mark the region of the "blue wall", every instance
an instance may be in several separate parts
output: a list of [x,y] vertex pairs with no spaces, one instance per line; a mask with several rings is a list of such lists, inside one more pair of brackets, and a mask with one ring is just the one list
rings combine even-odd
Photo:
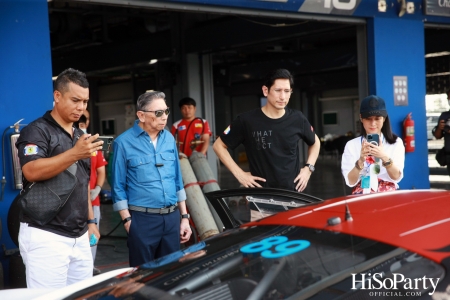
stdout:
[[[3,69],[0,73],[0,133],[20,119],[24,118],[23,123],[27,123],[44,114],[45,110],[52,109],[52,84],[50,39],[47,0],[12,1],[0,0],[0,65]],[[13,179],[9,140],[5,136],[5,161],[7,165],[6,174],[1,173],[7,180],[4,192],[4,197],[0,204],[0,215],[2,226],[1,244],[5,246],[7,250],[17,248],[9,237],[7,226],[7,214],[12,201],[19,192],[13,189]],[[5,269],[5,284],[8,285],[8,259],[4,252],[3,247],[0,247],[0,259]],[[10,129],[7,134],[13,133]]]
[[[369,19],[367,24],[368,40],[369,84],[370,93],[378,95],[385,99],[394,132],[403,138],[402,123],[407,114],[411,112],[415,123],[415,152],[406,154],[404,171],[405,175],[400,184],[400,189],[425,188],[430,188],[429,177],[425,102],[426,88],[424,26],[420,20],[408,20],[397,18],[378,18],[376,19]],[[394,106],[393,76],[408,76],[408,96],[409,104],[405,106]]]

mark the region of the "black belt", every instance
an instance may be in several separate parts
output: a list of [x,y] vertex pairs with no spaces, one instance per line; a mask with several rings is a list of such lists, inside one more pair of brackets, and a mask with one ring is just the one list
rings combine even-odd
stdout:
[[168,214],[174,212],[176,209],[177,211],[177,204],[176,204],[169,207],[161,208],[160,209],[154,208],[149,208],[137,206],[129,205],[128,208],[129,210],[143,212],[147,213],[164,214]]

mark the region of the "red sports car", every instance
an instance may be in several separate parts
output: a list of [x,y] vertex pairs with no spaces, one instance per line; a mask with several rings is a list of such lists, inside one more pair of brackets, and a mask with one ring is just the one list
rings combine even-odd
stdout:
[[401,191],[355,196],[348,196],[325,201],[299,193],[273,189],[239,189],[208,193],[207,197],[220,217],[226,230],[218,235],[165,257],[148,263],[111,278],[95,277],[97,284],[83,283],[87,287],[80,289],[81,285],[44,295],[43,299],[252,299],[450,299],[450,191],[424,190]]

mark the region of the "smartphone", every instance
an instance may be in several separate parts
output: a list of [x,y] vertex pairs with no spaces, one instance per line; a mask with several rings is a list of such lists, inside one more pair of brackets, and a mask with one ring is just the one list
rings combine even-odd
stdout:
[[94,142],[102,141],[104,142],[102,146],[101,152],[102,151],[106,151],[104,152],[111,151],[112,146],[114,138],[110,136],[99,136],[97,140]]
[[377,134],[367,134],[367,142],[368,142],[377,146],[379,146],[379,135]]

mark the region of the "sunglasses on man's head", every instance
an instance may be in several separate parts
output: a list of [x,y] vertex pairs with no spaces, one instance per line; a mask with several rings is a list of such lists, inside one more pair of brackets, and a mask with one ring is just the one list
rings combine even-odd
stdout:
[[167,115],[171,114],[170,113],[170,109],[168,106],[167,109],[163,110],[150,111],[144,110],[140,110],[143,112],[151,112],[155,113],[156,118],[157,117],[161,117],[164,113]]

